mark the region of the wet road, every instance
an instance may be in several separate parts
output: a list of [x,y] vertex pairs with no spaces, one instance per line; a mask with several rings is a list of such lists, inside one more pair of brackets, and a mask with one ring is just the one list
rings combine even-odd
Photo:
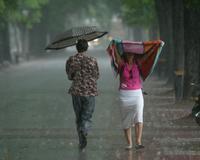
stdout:
[[45,58],[25,63],[18,66],[8,68],[0,71],[0,160],[98,160],[167,160],[171,159],[182,160],[200,159],[200,127],[188,116],[190,112],[192,103],[187,101],[176,103],[175,104],[173,90],[165,85],[165,81],[157,79],[154,75],[144,83],[144,89],[149,94],[145,96],[144,123],[143,143],[146,147],[145,150],[139,152],[134,149],[125,152],[124,147],[125,143],[121,127],[117,96],[118,80],[114,78],[110,67],[109,58],[103,51],[96,51],[94,55],[97,59],[100,67],[101,77],[98,82],[99,95],[96,99],[96,106],[93,118],[93,126],[88,138],[88,145],[85,152],[80,153],[78,149],[78,141],[75,126],[75,117],[72,109],[71,96],[67,93],[70,83],[66,78],[64,69],[67,56],[72,55],[68,53],[62,54],[50,54]]

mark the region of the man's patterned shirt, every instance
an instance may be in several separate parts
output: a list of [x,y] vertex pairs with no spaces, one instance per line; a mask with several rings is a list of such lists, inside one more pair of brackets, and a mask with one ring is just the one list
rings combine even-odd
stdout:
[[72,84],[69,90],[69,93],[74,95],[85,96],[96,96],[98,95],[97,88],[97,80],[99,77],[99,70],[98,65],[96,59],[88,55],[85,54],[87,53],[77,53],[76,55],[72,56],[67,60],[66,65],[66,71],[69,80],[72,80]]

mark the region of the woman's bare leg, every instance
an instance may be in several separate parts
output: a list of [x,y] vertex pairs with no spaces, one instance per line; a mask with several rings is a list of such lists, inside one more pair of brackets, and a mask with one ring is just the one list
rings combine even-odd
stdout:
[[124,129],[125,137],[128,145],[132,146],[132,139],[131,128],[127,128],[129,129]]
[[141,141],[142,137],[143,123],[136,123],[135,126],[135,137],[136,139],[135,140],[136,144],[140,145],[143,143]]

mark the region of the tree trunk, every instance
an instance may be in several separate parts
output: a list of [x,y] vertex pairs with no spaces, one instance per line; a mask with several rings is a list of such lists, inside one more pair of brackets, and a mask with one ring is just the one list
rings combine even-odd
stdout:
[[3,56],[3,39],[2,30],[0,30],[0,65],[2,63],[4,59]]
[[173,6],[173,30],[174,54],[174,58],[176,62],[174,65],[175,71],[174,73],[175,77],[175,81],[174,85],[175,87],[175,91],[176,99],[178,100],[182,100],[183,96],[183,91],[184,77],[183,79],[184,73],[184,5],[182,0],[178,1],[173,1],[172,8]]
[[30,38],[29,34],[30,30],[23,24],[18,24],[19,29],[20,31],[20,35],[22,47],[22,56],[27,60],[29,60],[30,56],[30,53],[29,44],[30,46],[29,42],[30,44],[29,38]]
[[30,33],[31,35],[31,40],[30,38],[31,43],[30,50],[31,48],[31,53],[37,55],[42,54],[40,53],[44,52],[44,50],[47,44],[47,30],[45,25],[43,24],[39,24],[35,26],[34,27],[31,31]]
[[24,37],[23,40],[24,44],[23,42],[23,49],[26,56],[26,59],[29,60],[30,58],[30,51],[29,47],[30,43],[29,45],[30,41],[29,43],[30,39],[29,41],[30,37],[29,34],[30,30],[29,29],[25,27],[24,33],[23,36]]
[[192,86],[191,88],[191,83],[199,83],[199,79],[200,57],[200,40],[199,35],[200,37],[200,32],[199,27],[200,29],[200,23],[199,19],[200,15],[200,9],[190,8],[186,8],[185,6],[184,11],[184,24],[185,28],[184,32],[185,38],[185,68],[184,87],[184,97],[188,97],[193,95],[193,93],[195,90]]
[[[41,23],[37,24],[35,24],[33,28],[32,28],[30,33],[31,37],[30,41],[31,43],[30,49],[32,54],[36,55],[40,55],[41,53],[45,52],[45,48],[47,44],[49,41],[49,37],[48,33],[50,32],[51,34],[51,29],[48,25],[49,21],[50,21],[51,17],[49,17],[49,12],[50,12],[49,8],[44,8],[43,11],[43,17],[41,19]],[[64,26],[64,22],[62,25]]]
[[15,23],[14,27],[15,33],[14,37],[15,35],[15,41],[17,49],[18,54],[20,54],[22,51],[22,44],[21,40],[20,36],[21,38],[20,31],[17,25]]
[[1,47],[0,52],[1,57],[0,59],[3,63],[3,61],[7,61],[11,62],[10,48],[9,35],[9,27],[7,22],[1,19],[1,23],[3,23],[2,28],[0,30],[0,49]]
[[173,36],[172,17],[172,0],[167,0],[169,1],[163,0],[155,0],[157,16],[158,18],[160,34],[160,38],[165,42],[165,45],[162,52],[161,57],[162,62],[165,62],[163,63],[164,64],[160,63],[161,66],[159,67],[162,68],[162,72],[166,73],[168,74],[164,77],[168,78],[168,84],[173,84],[174,79],[173,78],[174,74],[173,76],[174,69],[173,67],[175,62],[174,61],[174,55],[173,40]]

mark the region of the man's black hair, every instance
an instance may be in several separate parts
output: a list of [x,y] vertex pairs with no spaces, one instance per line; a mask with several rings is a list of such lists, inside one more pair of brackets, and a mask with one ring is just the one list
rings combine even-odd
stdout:
[[87,51],[88,47],[88,43],[87,40],[83,39],[79,39],[76,45],[76,48],[79,53],[82,52]]

